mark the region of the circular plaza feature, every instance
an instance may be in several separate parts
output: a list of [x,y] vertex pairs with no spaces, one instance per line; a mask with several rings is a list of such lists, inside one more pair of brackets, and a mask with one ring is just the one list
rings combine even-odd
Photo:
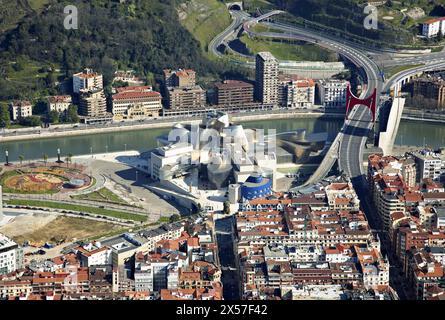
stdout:
[[85,181],[82,179],[71,179],[68,183],[68,187],[75,189],[79,189],[83,187],[85,185]]
[[22,166],[5,166],[0,177],[0,183],[3,187],[3,192],[8,193],[33,194],[53,194],[61,192],[68,192],[73,189],[79,189],[93,185],[93,179],[88,175],[84,173],[84,169],[79,166],[75,168],[64,167],[60,165],[51,165],[43,166],[39,164],[31,164]]

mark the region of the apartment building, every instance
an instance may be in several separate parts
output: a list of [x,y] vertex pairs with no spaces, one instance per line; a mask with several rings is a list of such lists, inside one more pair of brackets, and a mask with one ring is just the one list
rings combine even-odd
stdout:
[[424,37],[431,38],[437,37],[439,34],[444,35],[445,35],[445,17],[440,17],[442,18],[435,18],[425,21],[422,25],[422,34]]
[[346,93],[348,88],[350,84],[348,81],[342,80],[336,80],[333,79],[329,80],[319,80],[318,85],[320,103],[327,108],[332,108],[345,109],[346,105]]
[[112,111],[114,120],[122,120],[143,119],[157,117],[162,109],[162,98],[160,93],[153,91],[151,87],[147,86],[137,86],[133,87],[124,87],[116,89],[117,93],[112,96]]
[[426,296],[429,287],[442,284],[444,280],[444,266],[437,262],[431,253],[424,249],[414,248],[408,252],[407,267],[407,278],[408,282],[414,289],[414,291],[418,300],[424,300]]
[[400,212],[404,214],[406,209],[403,199],[405,192],[406,185],[401,175],[392,176],[384,175],[379,175],[374,178],[374,192],[373,197],[374,203],[383,222],[385,228],[389,230],[391,222],[391,215],[396,212]]
[[201,108],[206,105],[206,91],[198,85],[190,87],[168,87],[167,91],[166,104],[168,108],[173,110],[178,109],[190,109]]
[[277,59],[269,52],[259,52],[256,57],[256,99],[264,104],[272,104],[276,105],[279,103],[278,99],[279,83],[279,64]]
[[216,98],[216,104],[221,105],[234,106],[253,103],[254,99],[254,85],[243,81],[231,80],[227,80],[216,84],[215,88]]
[[177,283],[175,284],[173,273],[176,269],[176,279],[178,272],[178,268],[186,258],[177,254],[167,252],[165,253],[156,252],[145,255],[141,253],[136,254],[135,263],[135,285],[136,291],[155,291],[160,292],[161,289],[177,289]]
[[413,80],[411,86],[411,96],[422,96],[427,99],[431,99],[437,101],[437,108],[441,109],[445,108],[445,80],[439,77],[430,76],[418,78]]
[[[372,234],[364,214],[353,207],[342,207],[338,210],[328,209],[336,203],[326,199],[343,197],[349,192],[348,184],[335,183],[335,185],[325,189],[323,193],[333,193],[329,197],[321,194],[284,196],[280,194],[274,197],[250,201],[251,211],[245,211],[241,208],[236,217],[237,234],[239,241],[238,245],[243,283],[243,299],[263,299],[274,298],[289,299],[295,289],[304,290],[311,286],[319,286],[321,291],[335,285],[347,285],[356,290],[360,288],[382,292],[388,291],[389,279],[389,264],[380,252],[380,242]],[[306,295],[312,297],[319,296],[315,291]],[[315,204],[311,209],[310,202]]]
[[384,290],[388,288],[389,284],[389,262],[383,256],[379,249],[375,248],[371,248],[362,246],[355,246],[354,249],[357,255],[357,259],[362,271],[363,275],[363,284],[366,289]]
[[404,158],[402,161],[402,166],[401,173],[404,180],[406,184],[409,188],[413,188],[416,186],[417,170],[416,166],[415,161],[413,158],[409,157],[408,158]]
[[105,90],[96,88],[94,89],[81,89],[79,93],[79,108],[78,110],[80,115],[88,117],[101,117],[107,115],[107,103],[104,91]]
[[113,83],[114,82],[121,82],[126,83],[130,86],[143,86],[145,82],[134,74],[136,73],[132,70],[127,70],[125,71],[119,70],[114,73]]
[[420,182],[425,179],[430,179],[434,180],[439,179],[443,171],[443,164],[445,161],[445,155],[440,154],[435,152],[431,150],[426,149],[424,150],[416,151],[408,154],[413,157],[416,163],[417,167],[417,181]]
[[164,83],[165,87],[180,87],[178,88],[194,87],[196,84],[196,72],[191,69],[182,69],[176,70],[166,69],[163,71],[164,75]]
[[81,90],[103,89],[103,75],[97,73],[92,70],[87,68],[82,72],[73,75],[73,91],[75,94],[79,94]]
[[49,113],[52,111],[56,111],[60,113],[67,111],[69,107],[72,103],[72,97],[68,95],[62,95],[60,96],[49,96],[47,99],[47,112]]
[[298,77],[291,77],[287,75],[282,75],[284,76],[280,76],[279,91],[279,101],[281,106],[289,108],[295,108],[310,107],[315,104],[315,82],[311,79],[298,79]]
[[359,210],[360,206],[360,201],[353,187],[351,182],[346,183],[332,183],[325,188],[326,195],[328,200],[329,208],[333,210]]
[[24,264],[24,260],[23,249],[15,242],[4,235],[0,233],[0,275],[7,274],[16,270],[23,268]]
[[112,265],[112,249],[106,246],[102,246],[100,242],[95,242],[91,243],[81,246],[79,246],[74,249],[77,253],[81,268],[82,267],[90,267],[100,265]]
[[408,188],[413,188],[416,186],[417,174],[417,170],[415,161],[413,157],[408,155],[403,157],[385,156],[374,154],[368,157],[368,177],[369,187],[372,192],[374,189],[374,177],[379,174],[382,175],[387,175],[394,176],[400,174]]
[[26,100],[21,100],[23,101],[14,101],[10,103],[9,108],[11,119],[12,121],[16,121],[30,116],[32,115],[32,106],[31,102]]
[[207,300],[205,301],[215,300],[216,301],[223,300],[223,289],[221,283],[213,283],[212,288],[208,289],[203,288],[199,289],[173,289],[175,290],[165,289],[161,290],[161,300]]

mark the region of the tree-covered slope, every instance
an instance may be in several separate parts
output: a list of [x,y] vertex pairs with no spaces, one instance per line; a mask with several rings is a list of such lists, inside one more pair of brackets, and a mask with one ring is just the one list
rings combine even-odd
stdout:
[[[178,21],[177,7],[181,0],[128,0],[120,2],[119,0],[72,0],[68,1],[52,0],[45,10],[38,12],[33,11],[23,18],[16,28],[0,35],[0,100],[18,97],[28,97],[35,98],[35,93],[45,90],[51,80],[46,76],[30,73],[28,79],[12,80],[18,71],[29,66],[52,66],[61,80],[86,67],[91,67],[103,73],[108,84],[114,71],[119,68],[131,68],[150,78],[159,77],[163,68],[187,67],[196,69],[199,74],[209,74],[218,75],[224,72],[222,65],[210,61],[204,56],[199,43]],[[75,5],[79,11],[78,30],[65,30],[63,22],[65,18],[63,7],[69,4]],[[21,61],[22,66],[17,69],[17,62]]]

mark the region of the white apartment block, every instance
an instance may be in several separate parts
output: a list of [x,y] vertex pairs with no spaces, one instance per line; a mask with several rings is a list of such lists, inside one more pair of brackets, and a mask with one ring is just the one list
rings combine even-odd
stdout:
[[62,95],[64,96],[49,96],[48,99],[47,107],[48,113],[52,111],[56,111],[60,113],[65,112],[69,107],[72,103],[72,99],[71,96],[67,95]]
[[325,188],[326,195],[328,200],[329,209],[334,210],[354,210],[358,211],[360,208],[360,201],[353,187],[351,182],[346,183],[332,183]]
[[443,18],[439,18],[431,19],[423,23],[422,30],[422,35],[425,37],[430,38],[437,37],[440,33],[445,36],[445,17],[441,17]]
[[90,243],[84,246],[80,246],[76,248],[79,259],[82,267],[89,267],[97,265],[112,265],[112,249],[106,246],[102,246],[98,241],[94,243]]
[[8,238],[2,234],[0,234],[0,275],[9,273],[19,269],[23,268],[24,259],[23,252],[22,248],[12,240]]
[[73,92],[75,93],[79,93],[81,89],[82,90],[104,89],[103,88],[103,77],[102,75],[95,72],[91,69],[85,69],[83,72],[79,73],[73,75]]
[[290,108],[312,107],[315,103],[315,82],[311,79],[301,79],[299,80],[285,80],[280,82],[280,99],[281,105]]
[[179,269],[183,264],[181,259],[174,260],[160,259],[155,258],[144,261],[135,261],[135,271],[134,275],[135,279],[135,288],[137,292],[146,291],[159,291],[162,289],[175,289],[178,287],[179,277],[178,278]]
[[28,117],[32,115],[32,104],[28,101],[14,101],[10,104],[9,109],[11,116],[11,120],[16,121],[22,118],[24,118]]
[[430,178],[434,180],[439,178],[441,175],[443,166],[443,162],[445,159],[445,155],[438,154],[432,151],[424,150],[423,151],[411,153],[417,165],[417,174],[418,182],[421,182],[422,179]]
[[362,270],[363,274],[363,284],[366,289],[373,289],[386,288],[389,284],[389,264],[387,260],[383,256],[380,251],[374,248],[364,247],[360,247],[356,246],[355,249],[357,254],[357,258]]
[[350,85],[348,81],[340,80],[319,80],[319,92],[321,104],[326,107],[331,108],[341,108],[345,109],[346,105],[346,94],[348,86]]
[[265,104],[278,104],[279,78],[279,64],[277,59],[269,52],[259,52],[256,57],[256,79],[257,99]]

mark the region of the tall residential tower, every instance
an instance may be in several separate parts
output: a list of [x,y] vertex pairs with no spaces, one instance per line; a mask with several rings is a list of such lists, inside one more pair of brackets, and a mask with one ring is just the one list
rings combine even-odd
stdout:
[[278,60],[269,52],[259,52],[256,57],[256,98],[260,101],[265,104],[278,104],[279,72],[279,67]]

